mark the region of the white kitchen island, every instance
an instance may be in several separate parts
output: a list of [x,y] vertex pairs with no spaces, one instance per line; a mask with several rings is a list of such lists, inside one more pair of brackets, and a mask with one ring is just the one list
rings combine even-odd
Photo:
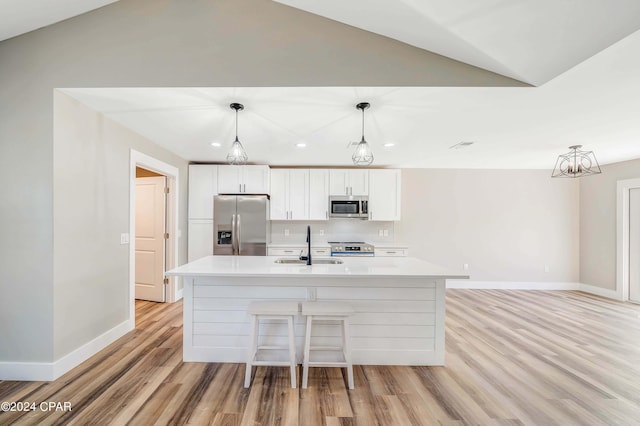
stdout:
[[[169,271],[167,275],[182,276],[184,285],[184,339],[183,360],[194,362],[246,362],[249,328],[249,318],[246,312],[247,305],[254,300],[334,301],[349,302],[356,311],[350,320],[353,363],[381,365],[444,365],[445,323],[445,279],[466,279],[469,276],[417,259],[408,257],[386,258],[338,258],[345,263],[336,265],[324,264],[303,265],[275,264],[276,256],[209,256]],[[267,322],[260,325],[261,345],[286,345],[287,335],[284,324]],[[335,346],[340,342],[338,325],[328,323],[314,326],[314,345]],[[303,318],[299,317],[295,325],[297,352],[301,358],[304,336]]]

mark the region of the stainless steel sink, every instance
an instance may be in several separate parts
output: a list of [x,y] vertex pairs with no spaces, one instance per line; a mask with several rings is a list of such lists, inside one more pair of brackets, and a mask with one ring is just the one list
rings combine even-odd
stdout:
[[[274,261],[274,263],[279,264],[293,264],[306,265],[306,260],[301,260],[294,258],[279,258]],[[339,259],[329,259],[323,258],[321,259],[312,259],[312,264],[341,264],[344,262]]]

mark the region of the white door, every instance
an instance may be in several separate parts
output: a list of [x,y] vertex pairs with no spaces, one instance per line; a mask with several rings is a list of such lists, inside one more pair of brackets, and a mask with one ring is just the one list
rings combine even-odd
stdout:
[[640,188],[633,188],[629,190],[629,300],[636,303],[640,303]]
[[329,173],[328,169],[309,169],[309,220],[328,220],[329,182]]
[[269,178],[270,170],[268,166],[264,165],[250,165],[248,166],[243,166],[242,175],[242,190],[241,192],[249,194],[269,194]]
[[374,169],[369,171],[369,203],[368,203],[370,219],[378,221],[400,221],[400,170],[396,169]]
[[140,299],[161,302],[165,302],[164,270],[165,266],[165,216],[166,202],[165,197],[166,177],[159,177],[136,178],[135,232],[135,298]]
[[330,169],[330,195],[348,195],[348,170],[344,169]]
[[351,169],[349,171],[349,175],[348,179],[349,183],[349,195],[360,196],[365,196],[369,195],[369,169]]
[[234,165],[220,165],[218,168],[218,177],[217,181],[218,188],[217,192],[220,194],[235,194],[243,192],[241,184],[242,168],[244,166]]
[[309,169],[291,169],[289,172],[289,200],[290,220],[309,220]]
[[271,172],[270,192],[271,196],[270,203],[270,220],[285,220],[289,219],[288,180],[289,174],[289,170],[285,169],[273,169]]
[[188,262],[191,262],[206,256],[213,255],[213,250],[214,224],[213,220],[204,220],[190,219],[188,222]]

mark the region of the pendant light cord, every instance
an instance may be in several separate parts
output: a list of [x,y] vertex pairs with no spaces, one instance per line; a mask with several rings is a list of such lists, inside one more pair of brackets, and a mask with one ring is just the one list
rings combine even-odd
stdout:
[[235,130],[236,138],[234,139],[238,140],[238,109],[235,110],[236,114]]
[[362,108],[362,140],[364,140],[364,108]]

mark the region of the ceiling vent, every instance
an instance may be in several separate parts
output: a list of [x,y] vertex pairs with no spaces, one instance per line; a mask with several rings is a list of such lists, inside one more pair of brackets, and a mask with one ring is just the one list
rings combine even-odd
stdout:
[[448,148],[451,149],[461,149],[466,148],[474,144],[476,142],[470,141],[463,141]]

